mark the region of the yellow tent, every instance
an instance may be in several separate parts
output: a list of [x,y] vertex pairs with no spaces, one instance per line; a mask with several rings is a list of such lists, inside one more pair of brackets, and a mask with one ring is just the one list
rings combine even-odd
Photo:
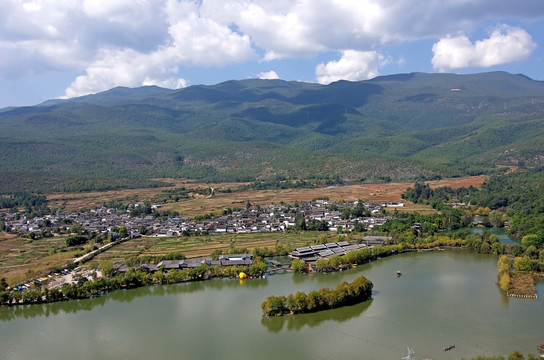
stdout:
[[244,272],[240,272],[239,277],[241,279],[246,279],[247,277],[247,276]]

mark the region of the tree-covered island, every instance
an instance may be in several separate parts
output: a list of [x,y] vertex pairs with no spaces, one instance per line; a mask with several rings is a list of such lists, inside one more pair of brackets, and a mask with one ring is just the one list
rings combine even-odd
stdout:
[[287,297],[283,296],[269,296],[266,301],[261,304],[262,311],[264,316],[277,316],[290,315],[314,312],[355,304],[369,300],[372,295],[372,290],[373,286],[372,282],[363,276],[360,276],[351,283],[343,282],[334,289],[323,288],[317,291],[312,291],[307,294],[303,292],[298,292],[294,295],[290,293]]

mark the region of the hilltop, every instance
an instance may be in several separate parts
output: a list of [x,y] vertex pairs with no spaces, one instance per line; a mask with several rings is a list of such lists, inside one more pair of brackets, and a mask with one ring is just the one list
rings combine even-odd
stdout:
[[340,81],[326,85],[278,80],[251,80],[231,81],[209,86],[197,85],[177,90],[165,89],[153,86],[132,89],[120,87],[96,94],[67,100],[50,100],[36,106],[0,109],[0,155],[0,193],[24,189],[36,191],[90,190],[162,185],[150,179],[163,178],[188,178],[203,181],[240,181],[298,179],[320,180],[331,182],[385,180],[410,181],[418,177],[470,175],[495,172],[506,166],[525,166],[540,165],[544,149],[544,83],[525,76],[499,72],[467,75],[413,73],[378,77],[371,80],[354,82]]

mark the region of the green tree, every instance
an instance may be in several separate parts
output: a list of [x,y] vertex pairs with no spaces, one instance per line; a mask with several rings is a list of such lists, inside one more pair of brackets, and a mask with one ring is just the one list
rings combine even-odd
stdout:
[[301,215],[298,215],[298,213],[295,217],[295,228],[298,230],[307,230],[307,226],[305,218]]
[[307,267],[304,261],[303,261],[299,259],[294,259],[291,265],[291,268],[296,272],[307,272]]
[[492,246],[487,242],[482,242],[482,243],[480,247],[479,252],[483,254],[488,254],[492,253]]
[[509,257],[506,255],[502,255],[499,257],[498,266],[498,273],[500,274],[505,273],[510,271],[511,265]]
[[261,307],[265,316],[277,316],[281,315],[286,312],[285,304],[285,300],[284,297],[283,297],[269,296],[266,301],[262,303]]
[[78,224],[73,224],[70,228],[69,232],[72,234],[81,235],[82,235],[85,233],[85,229],[81,226]]
[[0,291],[0,305],[7,305],[11,303],[11,297],[9,292],[7,291]]
[[[218,260],[220,255],[224,254],[222,253],[224,252],[220,249],[216,249],[212,251],[210,257],[214,260]],[[258,256],[257,254],[256,256]]]
[[521,241],[522,246],[526,247],[533,246],[537,246],[538,248],[539,242],[539,236],[535,234],[530,234],[523,236],[523,237]]
[[303,292],[298,291],[295,295],[294,297],[295,309],[295,313],[300,313],[304,311],[307,307],[306,303],[307,295]]
[[503,227],[504,224],[502,218],[503,216],[504,215],[499,212],[500,211],[494,210],[490,212],[488,216],[490,222],[493,227]]
[[527,247],[525,251],[525,255],[533,259],[538,259],[539,255],[539,250],[533,245],[531,245]]
[[508,360],[524,360],[524,358],[523,354],[518,351],[515,351],[508,356]]
[[114,274],[114,265],[112,261],[108,260],[105,260],[100,262],[100,267],[101,271],[104,276],[110,276]]
[[166,278],[163,272],[161,271],[157,271],[153,274],[152,279],[153,277],[153,283],[159,285],[165,284],[166,280]]
[[118,230],[119,237],[122,239],[127,237],[128,236],[128,232],[125,226],[123,225],[119,227]]
[[353,231],[358,233],[366,231],[366,230],[365,226],[363,222],[355,221],[354,226],[354,227]]
[[328,269],[330,266],[330,264],[328,260],[323,258],[321,258],[316,261],[316,269],[320,271],[322,271]]
[[293,294],[289,294],[286,299],[285,304],[286,309],[289,310],[290,313],[294,313],[296,310],[297,305],[294,299],[294,295]]
[[515,257],[514,262],[514,268],[519,271],[525,272],[530,271],[533,269],[533,263],[529,257],[527,256],[523,256],[521,257]]
[[502,291],[506,293],[509,290],[510,286],[510,274],[507,272],[499,275],[499,287]]
[[3,290],[5,290],[8,286],[7,282],[5,277],[2,277],[0,280],[0,291]]
[[342,263],[342,260],[340,256],[337,255],[333,255],[329,260],[329,264],[330,262],[331,267],[338,269]]
[[307,295],[306,302],[306,310],[309,312],[315,311],[319,309],[320,303],[320,293],[317,291],[312,291]]
[[255,261],[249,266],[248,273],[251,276],[261,275],[267,271],[268,270],[268,266],[264,261],[256,259],[258,260]]
[[75,235],[68,237],[66,240],[66,245],[69,246],[73,246],[85,244],[88,240],[89,239],[85,236],[81,235]]

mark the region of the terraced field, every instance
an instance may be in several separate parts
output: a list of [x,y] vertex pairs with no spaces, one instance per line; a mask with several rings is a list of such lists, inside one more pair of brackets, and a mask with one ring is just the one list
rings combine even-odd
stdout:
[[25,282],[48,273],[51,267],[62,267],[81,250],[74,250],[64,251],[65,243],[65,238],[56,237],[37,240],[31,240],[27,238],[21,238],[11,234],[5,235],[0,235],[0,277],[6,277],[9,283],[18,283]]
[[256,247],[267,247],[272,248],[279,244],[288,244],[293,248],[313,244],[316,239],[323,236],[327,236],[327,241],[336,241],[336,236],[331,233],[301,232],[289,232],[287,233],[272,233],[204,236],[190,237],[175,237],[171,238],[157,237],[146,237],[130,240],[114,247],[107,251],[96,256],[91,262],[99,262],[103,260],[122,261],[132,256],[146,255],[157,256],[165,255],[171,252],[181,252],[188,258],[203,257],[208,256],[215,250],[222,250],[227,253],[231,245],[237,248],[246,248],[250,251]]

